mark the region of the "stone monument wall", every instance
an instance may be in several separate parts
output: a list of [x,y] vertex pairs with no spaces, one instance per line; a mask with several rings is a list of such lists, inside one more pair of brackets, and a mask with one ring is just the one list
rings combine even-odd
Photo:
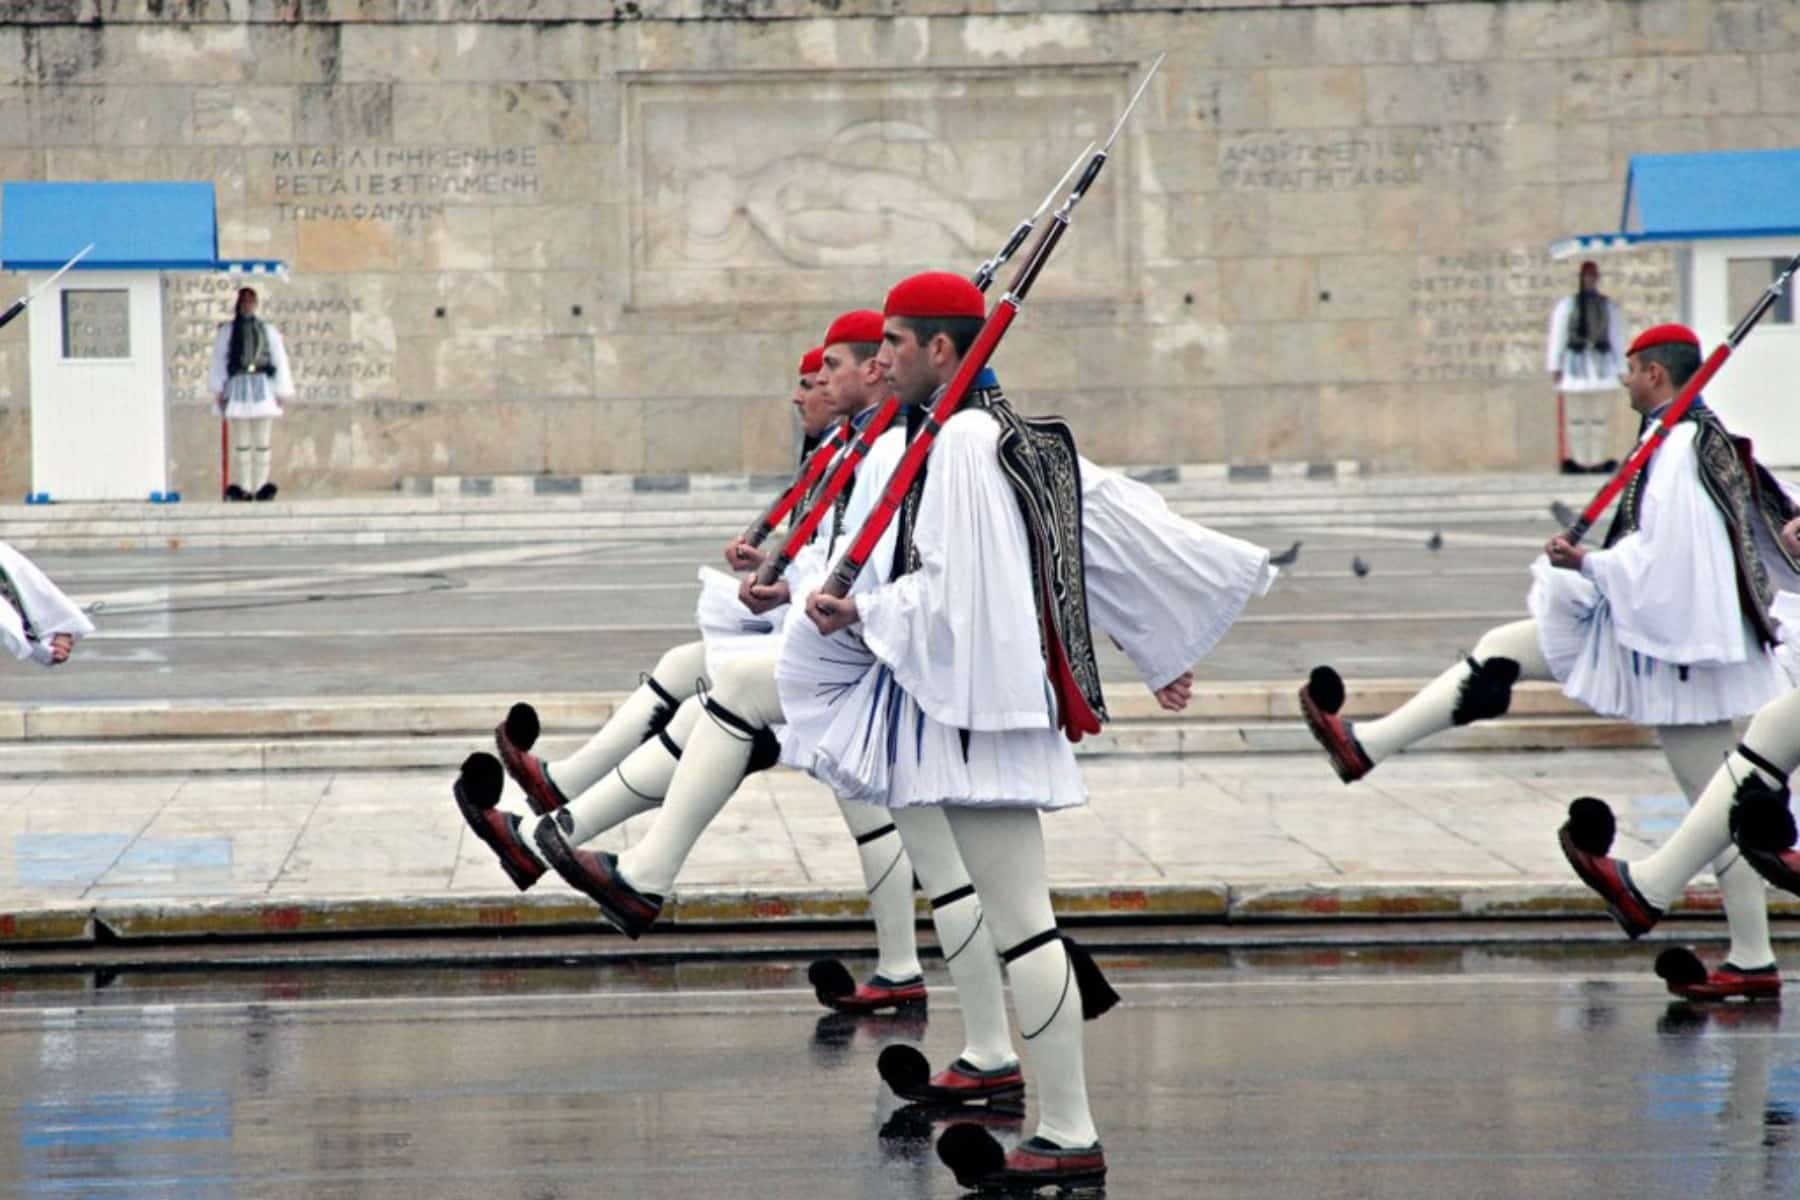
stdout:
[[[784,401],[795,361],[840,308],[878,304],[886,285],[915,267],[973,268],[1120,106],[1147,61],[1168,50],[1164,71],[996,363],[1025,409],[1069,415],[1091,457],[1116,462],[1366,459],[1382,469],[1543,468],[1554,457],[1553,404],[1541,362],[1548,310],[1575,275],[1544,252],[1557,235],[1615,228],[1629,154],[1790,144],[1800,116],[1800,8],[1787,0],[1341,3],[1061,0],[1029,15],[997,0],[11,0],[0,33],[0,177],[8,179],[202,179],[216,182],[224,254],[288,258],[294,275],[265,289],[266,312],[285,331],[302,392],[278,431],[276,477],[294,493],[384,487],[411,473],[777,470],[790,459],[794,429]],[[171,276],[167,294],[175,482],[194,495],[214,488],[218,437],[202,388],[212,329],[229,313],[230,279]],[[30,476],[25,321],[0,333],[0,495],[24,492]],[[1607,286],[1637,322],[1669,318],[1675,301],[1670,256],[1649,251],[1606,260]]]

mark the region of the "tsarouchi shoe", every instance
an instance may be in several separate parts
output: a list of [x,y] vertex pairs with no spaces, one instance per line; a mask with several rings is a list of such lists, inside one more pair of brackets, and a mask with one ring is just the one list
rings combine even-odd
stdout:
[[884,1049],[878,1059],[878,1070],[885,1083],[902,1099],[933,1104],[974,1104],[998,1101],[1021,1101],[1024,1095],[1025,1083],[1019,1063],[1015,1062],[993,1069],[979,1069],[959,1057],[943,1070],[933,1075],[923,1054],[911,1045],[895,1044]]
[[1567,860],[1581,879],[1607,902],[1609,911],[1624,932],[1634,940],[1652,929],[1662,917],[1662,910],[1647,901],[1631,881],[1628,864],[1608,855],[1616,830],[1615,818],[1605,802],[1593,797],[1581,797],[1571,803],[1568,819],[1559,830],[1559,843]]
[[1373,769],[1374,764],[1355,737],[1350,723],[1338,716],[1345,698],[1344,685],[1338,673],[1327,665],[1314,669],[1308,681],[1298,692],[1301,712],[1314,737],[1327,752],[1334,770],[1342,781],[1348,784],[1362,778]]
[[1003,1153],[993,1135],[973,1124],[959,1124],[945,1131],[937,1146],[940,1159],[952,1170],[961,1186],[983,1192],[1026,1193],[1053,1186],[1065,1192],[1103,1187],[1107,1166],[1101,1144],[1067,1149],[1038,1136],[1030,1137],[1009,1153]]
[[836,1011],[855,1014],[871,1013],[928,1003],[927,989],[922,975],[900,980],[892,980],[876,972],[864,983],[856,983],[841,962],[831,959],[816,961],[809,966],[808,975],[820,1003]]
[[618,873],[616,856],[606,852],[592,852],[570,845],[553,815],[538,821],[533,837],[545,860],[565,881],[594,901],[611,924],[634,941],[656,921],[663,904],[663,897],[654,893],[640,892]]
[[459,811],[470,828],[495,854],[501,866],[521,891],[529,889],[545,872],[545,868],[523,842],[519,816],[496,808],[503,784],[500,764],[491,755],[476,753],[466,759],[453,786],[453,794]]
[[541,759],[529,753],[540,733],[539,718],[530,704],[516,703],[495,730],[495,741],[500,760],[508,774],[522,790],[532,811],[540,816],[564,807],[568,801],[550,777]]
[[1758,968],[1742,968],[1728,962],[1710,970],[1690,948],[1674,947],[1664,951],[1657,957],[1655,972],[1664,980],[1670,993],[1689,1001],[1721,1001],[1733,999],[1779,999],[1781,988],[1780,968],[1772,963]]

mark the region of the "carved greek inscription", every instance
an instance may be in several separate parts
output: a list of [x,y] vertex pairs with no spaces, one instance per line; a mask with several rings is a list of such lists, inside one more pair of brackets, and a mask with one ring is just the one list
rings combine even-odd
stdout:
[[[260,288],[259,314],[280,330],[301,401],[345,404],[394,379],[393,361],[386,350],[356,333],[355,319],[365,312],[365,300],[344,287],[304,294],[282,294],[283,284]],[[229,319],[236,291],[245,280],[229,276],[170,275],[165,282],[164,305],[169,364],[169,388],[174,396],[202,402],[210,401],[206,379],[219,324]]]
[[1466,173],[1495,163],[1497,154],[1482,129],[1470,126],[1410,130],[1260,133],[1224,139],[1218,149],[1218,186],[1223,190],[1256,191],[1325,191],[1370,188],[1419,186],[1437,178]]
[[[1489,381],[1544,378],[1549,320],[1557,301],[1577,287],[1577,263],[1551,261],[1545,252],[1517,248],[1423,258],[1409,286],[1409,312],[1421,329],[1414,369],[1423,378],[1436,381]],[[1675,271],[1665,251],[1640,251],[1603,258],[1601,288],[1620,306],[1626,331],[1676,317]]]
[[363,220],[405,223],[441,217],[448,205],[530,202],[538,197],[542,186],[537,148],[531,145],[481,147],[317,146],[278,147],[268,152],[267,168],[278,220]]

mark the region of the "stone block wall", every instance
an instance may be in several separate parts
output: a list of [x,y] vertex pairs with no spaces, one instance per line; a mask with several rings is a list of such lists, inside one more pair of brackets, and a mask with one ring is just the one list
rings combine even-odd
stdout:
[[[780,469],[794,434],[784,403],[794,362],[838,309],[874,304],[899,275],[927,265],[971,270],[1116,110],[1147,61],[1166,49],[1166,66],[996,364],[1024,408],[1070,416],[1090,456],[1116,462],[1364,459],[1386,470],[1543,468],[1554,457],[1553,404],[1542,366],[1545,321],[1574,272],[1545,254],[1554,236],[1615,228],[1629,154],[1790,144],[1800,116],[1800,8],[1787,0],[1520,0],[1416,3],[1070,0],[1024,6],[997,0],[13,0],[0,31],[0,178],[13,179],[209,179],[217,184],[224,254],[288,258],[293,279],[266,287],[265,310],[286,332],[303,392],[278,431],[276,476],[296,493],[386,487],[404,474]],[[200,386],[213,327],[229,312],[230,280],[171,276],[167,305],[175,479],[189,493],[212,490],[218,437]],[[0,333],[0,495],[22,493],[30,475],[24,321]],[[1649,251],[1606,260],[1606,283],[1636,323],[1670,317],[1676,297],[1669,255]]]

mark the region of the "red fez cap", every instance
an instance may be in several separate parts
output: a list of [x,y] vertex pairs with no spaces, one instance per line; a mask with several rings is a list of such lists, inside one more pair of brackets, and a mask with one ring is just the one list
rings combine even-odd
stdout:
[[855,310],[841,315],[832,322],[821,344],[827,347],[841,343],[878,343],[882,341],[883,323],[883,314],[872,310]]
[[815,347],[805,352],[800,362],[799,371],[800,375],[808,375],[816,373],[823,368],[823,347]]
[[1599,272],[1599,265],[1593,260],[1586,260],[1580,264],[1579,272],[1583,274],[1591,271],[1597,273]]
[[963,276],[949,272],[933,271],[912,276],[895,285],[886,298],[883,316],[925,318],[980,318],[986,315],[986,303],[981,291]]
[[1634,355],[1642,351],[1659,345],[1672,344],[1684,344],[1692,346],[1698,351],[1701,344],[1697,335],[1685,325],[1671,323],[1653,326],[1640,333],[1628,348],[1627,355]]

